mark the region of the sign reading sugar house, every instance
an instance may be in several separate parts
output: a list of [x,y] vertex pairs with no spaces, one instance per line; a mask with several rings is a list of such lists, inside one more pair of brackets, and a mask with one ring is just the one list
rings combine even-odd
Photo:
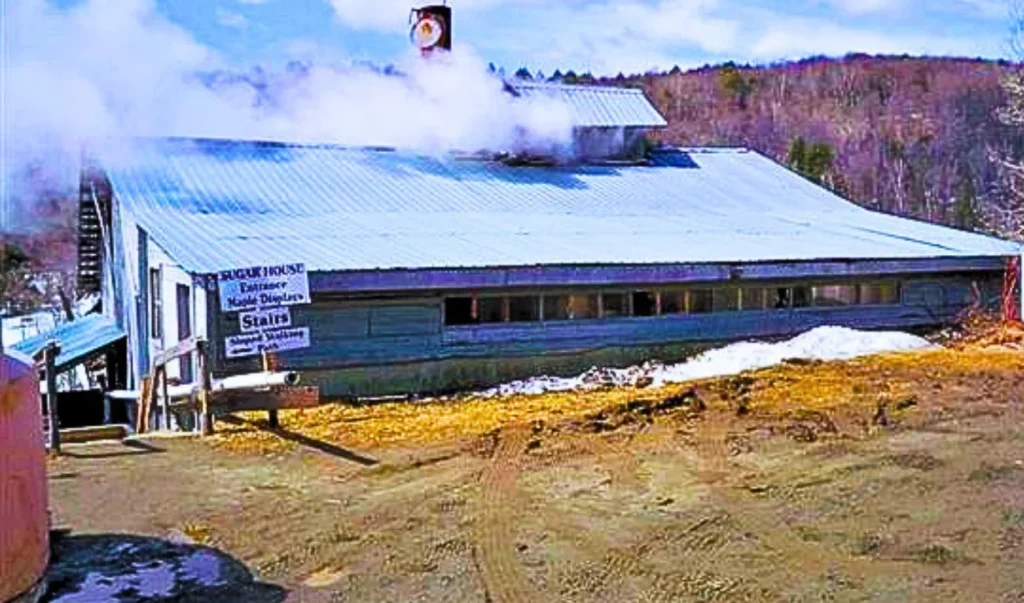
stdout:
[[272,265],[222,271],[218,275],[218,283],[221,311],[226,312],[238,312],[311,303],[308,274],[303,264]]
[[282,352],[310,347],[310,329],[306,327],[300,327],[238,335],[225,338],[225,347],[226,357],[230,359],[258,355],[264,352]]

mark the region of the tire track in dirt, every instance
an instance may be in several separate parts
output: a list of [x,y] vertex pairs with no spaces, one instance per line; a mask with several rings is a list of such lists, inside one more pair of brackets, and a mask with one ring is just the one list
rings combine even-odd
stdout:
[[[799,560],[793,559],[785,566],[778,567],[775,571],[783,573],[789,580],[804,580],[809,575],[821,575],[839,566],[847,570],[857,570],[865,565],[863,561],[847,557],[825,547],[807,541],[796,535],[786,523],[769,521],[761,512],[751,512],[736,516],[735,529],[753,534],[761,546],[774,551],[804,551]],[[734,507],[737,503],[746,506],[753,501],[733,484],[728,483],[728,477],[736,471],[728,459],[731,455],[728,442],[732,417],[708,415],[696,432],[696,449],[698,460],[697,476],[700,481],[709,487],[711,506]],[[700,559],[693,569],[698,572],[706,572],[712,569],[715,561],[714,555]],[[723,550],[728,543],[727,531],[719,548]],[[657,601],[668,601],[672,598],[658,597]],[[734,587],[740,586],[742,582],[737,582]]]
[[537,597],[532,591],[515,552],[514,512],[510,507],[517,478],[521,469],[531,432],[529,426],[506,427],[499,435],[499,440],[491,462],[484,470],[481,476],[482,490],[479,503],[478,523],[475,527],[475,551],[489,601],[496,603],[526,603]]

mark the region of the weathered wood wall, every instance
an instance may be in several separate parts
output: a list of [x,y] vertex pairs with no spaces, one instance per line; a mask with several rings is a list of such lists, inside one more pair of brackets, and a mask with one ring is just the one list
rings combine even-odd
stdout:
[[[998,301],[1002,275],[997,271],[928,276],[918,275],[902,279],[902,299],[900,305],[797,309],[558,322],[447,327],[443,325],[443,295],[353,300],[335,299],[319,294],[311,306],[293,308],[293,324],[311,327],[312,348],[279,354],[279,366],[301,371],[322,388],[326,396],[383,395],[446,390],[481,386],[540,373],[569,374],[597,364],[622,366],[653,358],[675,361],[709,344],[740,339],[790,336],[821,325],[840,325],[866,329],[924,327],[952,322],[975,298],[974,285],[987,305]],[[228,361],[223,358],[223,337],[239,333],[237,316],[222,316],[211,308],[211,332],[215,334],[215,370],[219,375],[259,370],[259,359]]]

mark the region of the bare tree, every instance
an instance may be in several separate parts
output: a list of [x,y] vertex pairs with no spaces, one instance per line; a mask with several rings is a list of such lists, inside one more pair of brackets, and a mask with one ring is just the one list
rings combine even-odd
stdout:
[[[1007,157],[1005,153],[988,151],[999,168],[1001,186],[985,206],[984,219],[988,229],[1002,236],[1018,240],[1024,240],[1024,165],[1018,157]],[[1008,13],[1010,21],[1010,33],[1007,45],[1014,62],[1006,71],[1001,80],[1006,97],[1006,103],[998,112],[999,120],[1005,125],[1016,128],[1024,128],[1024,42],[1024,0],[1008,0]]]

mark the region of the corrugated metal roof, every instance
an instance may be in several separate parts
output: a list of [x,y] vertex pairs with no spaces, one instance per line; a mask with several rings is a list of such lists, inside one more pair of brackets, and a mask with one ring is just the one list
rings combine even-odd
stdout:
[[72,367],[93,354],[127,336],[113,320],[97,314],[93,314],[59,326],[55,329],[15,344],[12,349],[25,355],[33,357],[41,351],[49,341],[55,340],[59,342],[61,347],[60,353],[56,361],[56,369],[62,369]]
[[578,127],[662,127],[667,126],[667,122],[650,101],[642,89],[593,86],[577,86],[519,81],[510,81],[509,85],[521,96],[528,97],[545,95],[557,99],[569,108],[574,124]]
[[273,262],[303,262],[313,271],[556,265],[606,265],[833,259],[888,259],[1011,255],[1019,252],[1018,245],[983,236],[868,211],[838,197],[756,153],[739,150],[694,150],[660,154],[655,166],[512,167],[491,162],[424,157],[395,152],[281,144],[178,140],[153,143],[136,150],[137,162],[108,169],[115,194],[154,241],[192,273],[212,273],[222,269]]

